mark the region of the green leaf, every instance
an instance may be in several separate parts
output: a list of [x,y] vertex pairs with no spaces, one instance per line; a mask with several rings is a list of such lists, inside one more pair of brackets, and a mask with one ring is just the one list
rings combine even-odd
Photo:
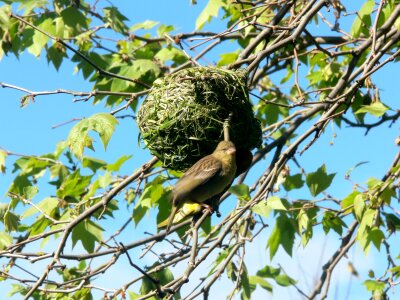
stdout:
[[[174,277],[172,272],[167,268],[163,268],[162,270],[156,273],[152,273],[152,275],[151,275],[154,279],[158,280],[161,286],[165,285],[170,282],[174,280]],[[157,287],[155,285],[151,280],[146,277],[142,280],[142,286],[141,284],[140,291],[141,295],[143,295],[155,290],[156,290]],[[180,299],[180,297],[179,293],[176,293],[175,296]]]
[[5,173],[6,169],[5,165],[5,161],[8,155],[8,153],[4,150],[0,149],[0,172]]
[[82,120],[73,127],[70,132],[67,139],[67,143],[73,153],[78,159],[82,159],[84,148],[86,147],[94,150],[92,144],[92,139],[88,135],[89,131],[93,130],[98,133],[100,137],[105,149],[106,149],[109,141],[115,129],[115,125],[119,123],[112,115],[105,113],[100,113],[92,116],[88,118]]
[[86,219],[73,228],[72,233],[72,244],[73,248],[79,240],[81,242],[84,248],[88,253],[92,253],[94,251],[95,243],[102,241],[102,233],[103,229],[96,223],[90,220]]
[[267,265],[266,266],[258,271],[257,271],[256,275],[259,276],[266,278],[274,278],[280,274],[281,270],[281,268],[275,268],[271,266]]
[[71,6],[69,6],[60,13],[63,22],[65,26],[64,35],[65,38],[70,37],[74,37],[77,35],[82,33],[83,29],[87,29],[88,25],[89,19],[86,19],[85,15],[79,10],[78,9]]
[[237,280],[237,276],[236,274],[238,270],[237,271],[237,267],[234,262],[230,261],[227,266],[226,271],[225,269],[228,278],[234,282]]
[[383,291],[386,285],[385,282],[378,281],[372,280],[367,280],[362,283],[366,286],[367,290],[372,292],[377,290],[378,291]]
[[383,232],[378,228],[377,227],[373,227],[369,232],[369,238],[377,249],[379,252],[380,250],[380,246],[382,242],[385,238],[385,236]]
[[360,222],[362,218],[366,206],[365,203],[365,199],[363,194],[358,194],[354,199],[354,212],[357,219]]
[[133,155],[127,155],[129,156],[123,155],[125,156],[120,157],[115,163],[111,164],[108,165],[107,168],[108,171],[113,172],[119,171],[119,170],[124,163],[129,160],[132,156]]
[[23,195],[27,200],[31,200],[38,192],[39,191],[37,186],[28,186],[23,188]]
[[284,182],[283,183],[283,187],[284,187],[286,191],[291,191],[289,190],[297,189],[301,188],[304,184],[304,180],[302,178],[302,174],[296,174],[292,176],[290,175],[286,177]]
[[134,210],[132,215],[133,221],[134,219],[135,226],[137,226],[148,210],[148,208],[144,206],[138,205],[134,208]]
[[250,196],[249,188],[248,185],[244,184],[239,184],[232,186],[229,188],[229,192],[230,192],[242,200],[249,201],[251,197]]
[[291,257],[292,253],[292,249],[294,244],[295,238],[295,229],[291,220],[282,212],[276,220],[276,223],[268,241],[267,246],[270,250],[270,260],[274,257],[278,249],[280,244]]
[[257,214],[264,217],[268,218],[272,210],[273,209],[269,207],[266,201],[262,201],[251,207],[251,209],[252,211]]
[[[48,36],[37,30],[35,30],[33,36],[32,41],[32,45],[28,46],[28,51],[35,56],[38,57],[40,56],[42,50],[48,42],[50,38]],[[51,35],[55,34],[55,28],[52,19],[48,18],[45,18],[43,22],[36,26],[41,29],[45,32]]]
[[213,274],[216,269],[221,262],[226,258],[229,253],[230,248],[229,250],[229,248],[220,252],[217,257],[212,264],[212,266],[207,276],[208,277]]
[[236,52],[220,54],[220,59],[217,64],[217,66],[223,66],[231,64],[236,61],[236,60],[239,56],[239,51],[234,51]]
[[9,192],[18,194],[19,195],[23,195],[23,189],[28,186],[31,186],[32,184],[30,180],[28,179],[26,175],[20,175],[16,177],[15,178],[11,185],[9,189]]
[[221,7],[225,6],[225,3],[221,0],[209,0],[209,2],[208,3],[199,16],[196,21],[196,30],[201,30],[206,23],[211,21],[212,16],[213,17],[217,17],[218,16],[218,12]]
[[31,12],[36,8],[45,8],[48,3],[48,1],[46,0],[25,0],[23,1],[13,1],[16,2],[21,2],[17,9],[19,11],[24,10],[24,15],[28,15]]
[[59,188],[56,193],[57,197],[61,198],[62,199],[66,198],[67,196],[74,197],[77,199],[80,199],[81,195],[85,193],[87,188],[91,182],[92,176],[83,176],[79,173],[79,169],[72,173],[64,180]]
[[360,194],[360,192],[356,190],[355,190],[351,193],[345,198],[341,201],[341,209],[345,210],[346,215],[347,214],[352,212],[353,211],[352,207],[354,204],[354,200],[356,196]]
[[158,36],[163,38],[165,33],[169,33],[175,29],[174,27],[175,26],[162,24],[158,27],[157,32]]
[[171,46],[170,46],[163,48],[159,51],[157,53],[154,57],[164,63],[168,62],[169,61],[174,61],[174,62],[179,64],[183,63],[188,60],[187,59],[187,58],[181,50]]
[[56,43],[54,43],[50,48],[49,46],[46,52],[46,57],[48,62],[51,62],[58,72],[64,58],[67,58],[66,52],[62,50],[65,48],[63,48]]
[[13,243],[13,238],[9,235],[6,233],[2,231],[0,231],[0,250],[4,250],[5,249]]
[[153,181],[147,184],[136,205],[133,212],[133,219],[136,226],[140,222],[148,210],[154,207],[156,203],[162,200],[164,204],[169,202],[164,200],[166,200],[166,197],[169,197],[170,193],[163,188],[162,184],[157,182],[157,180],[153,180]]
[[281,274],[275,277],[275,279],[276,283],[282,286],[289,286],[293,285],[297,283],[297,281],[285,274]]
[[359,242],[365,253],[368,253],[370,246],[371,238],[369,233],[370,233],[376,214],[376,210],[367,208],[364,213],[361,220],[357,233],[357,238]]
[[346,223],[339,217],[334,214],[333,212],[328,211],[324,213],[324,216],[322,220],[323,229],[326,235],[332,228],[335,232],[336,232],[341,236],[343,232],[343,227],[347,227]]
[[129,299],[131,300],[135,300],[141,297],[140,294],[137,294],[129,290],[128,291]]
[[272,196],[267,199],[267,206],[274,210],[281,210],[286,211],[287,209],[280,198],[276,196]]
[[114,7],[107,7],[103,8],[104,17],[104,21],[109,24],[110,24],[111,28],[117,32],[124,33],[128,30],[128,26],[123,22],[129,19],[123,15],[117,8],[113,6]]
[[145,21],[140,23],[134,24],[134,25],[130,27],[129,31],[132,32],[133,32],[137,30],[142,29],[146,30],[150,29],[159,24],[160,23],[155,21],[149,20],[145,20]]
[[326,171],[326,166],[322,165],[317,171],[312,173],[308,173],[306,176],[306,183],[311,193],[314,198],[316,196],[329,187],[335,175],[335,173],[331,174],[328,175]]
[[390,108],[381,102],[373,102],[371,105],[363,106],[356,111],[355,114],[366,113],[368,113],[372,115],[377,117],[381,117],[386,111],[390,109]]
[[52,211],[58,207],[59,203],[59,201],[55,198],[49,197],[42,200],[42,201],[37,204],[36,203],[37,208],[33,206],[29,208],[22,214],[21,219],[24,219],[29,217],[39,212],[38,208],[48,215],[51,215]]
[[250,276],[249,279],[249,283],[254,286],[258,285],[269,292],[271,292],[271,294],[273,290],[273,286],[267,281],[263,278],[258,276]]
[[99,169],[105,169],[105,168],[107,165],[107,163],[103,160],[85,156],[82,161],[82,166],[88,168],[94,172],[95,172]]
[[99,176],[98,180],[99,186],[100,187],[104,189],[106,189],[110,184],[112,180],[112,176],[110,172],[105,172],[104,175],[100,176]]
[[252,293],[250,286],[249,279],[248,275],[247,270],[244,266],[241,273],[240,285],[242,292],[242,299],[251,299],[251,291]]
[[364,3],[364,4],[360,10],[356,15],[355,20],[351,28],[350,33],[353,37],[359,37],[361,33],[367,34],[368,36],[368,28],[364,28],[367,27],[371,26],[371,18],[370,16],[374,8],[375,4],[374,0],[369,0]]
[[16,231],[18,228],[20,222],[20,218],[15,214],[9,210],[7,210],[4,214],[3,219],[4,227],[7,232]]

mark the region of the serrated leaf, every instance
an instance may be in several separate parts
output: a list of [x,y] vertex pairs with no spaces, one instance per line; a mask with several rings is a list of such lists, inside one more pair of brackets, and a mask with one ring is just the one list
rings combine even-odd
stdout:
[[271,292],[273,291],[273,287],[272,284],[271,284],[263,278],[258,276],[251,276],[250,275],[249,280],[250,285],[254,285],[254,286],[258,285],[269,292]]
[[284,287],[293,285],[297,283],[298,282],[287,275],[285,274],[280,274],[274,278],[277,283],[282,286],[284,286]]
[[23,188],[23,196],[28,200],[32,199],[38,192],[39,191],[37,186],[28,186]]
[[290,191],[294,189],[298,189],[302,187],[304,185],[304,181],[302,178],[302,174],[296,174],[292,176],[290,175],[286,177],[282,184],[286,191]]
[[257,214],[264,217],[268,218],[272,210],[272,208],[268,206],[266,201],[262,201],[251,207],[251,209],[252,211]]
[[124,163],[129,160],[132,156],[133,155],[127,155],[129,156],[123,155],[125,156],[120,157],[115,163],[111,164],[108,165],[107,168],[108,171],[113,172],[119,171],[119,170]]
[[15,214],[9,210],[7,210],[4,214],[3,219],[4,227],[7,232],[16,231],[18,228],[20,221],[19,217]]
[[229,188],[229,192],[230,192],[238,197],[239,199],[247,201],[250,200],[250,194],[248,185],[244,184],[239,184],[232,186]]
[[107,7],[103,8],[104,18],[105,22],[107,22],[111,27],[113,29],[117,32],[124,33],[128,30],[128,26],[123,22],[129,19],[123,15],[115,6],[111,6],[113,7]]
[[357,219],[360,222],[362,218],[366,206],[365,204],[365,200],[363,194],[358,194],[354,199],[354,212]]
[[379,252],[380,250],[380,246],[382,242],[385,238],[385,237],[384,233],[378,228],[374,227],[369,231],[369,238],[377,249]]
[[326,211],[322,220],[323,229],[326,235],[332,228],[335,232],[336,232],[341,236],[343,232],[343,227],[347,227],[346,223],[339,217],[334,214],[333,212],[327,211],[327,213]]
[[72,173],[64,180],[59,188],[56,193],[57,197],[63,199],[68,196],[73,197],[79,198],[82,194],[84,194],[92,179],[93,175],[89,176],[82,176],[79,172],[79,170],[76,170],[76,171]]
[[60,15],[65,26],[64,33],[64,37],[68,37],[75,36],[81,33],[82,33],[83,29],[85,29],[88,27],[88,23],[89,21],[81,11],[74,7],[70,6],[60,12]]
[[231,64],[236,61],[236,60],[239,56],[239,51],[236,51],[236,52],[220,54],[220,59],[217,64],[217,66],[223,66]]
[[5,249],[13,243],[13,238],[9,235],[6,233],[2,231],[0,231],[0,250],[4,250]]
[[364,28],[364,26],[370,27],[371,23],[371,18],[370,16],[374,8],[375,4],[374,0],[369,0],[364,3],[362,7],[356,16],[353,24],[351,28],[350,33],[353,37],[358,37],[362,31],[363,32],[368,31],[368,28]]
[[81,242],[84,248],[88,253],[92,253],[94,251],[95,243],[102,241],[102,235],[103,229],[97,224],[90,220],[86,219],[73,228],[72,233],[72,246],[74,247],[78,241],[82,241]]
[[24,219],[29,217],[39,212],[38,208],[47,214],[51,214],[52,210],[58,207],[59,201],[55,198],[48,197],[50,198],[48,198],[43,199],[40,203],[36,204],[37,208],[33,206],[29,208],[22,214],[21,219]]
[[85,156],[82,161],[82,166],[86,168],[86,167],[95,172],[99,169],[105,169],[105,168],[107,165],[107,163],[103,160]]
[[281,268],[275,268],[271,266],[267,265],[265,267],[257,271],[256,275],[259,276],[269,278],[274,278],[280,274],[281,270]]
[[362,284],[366,286],[367,290],[372,292],[377,290],[382,292],[386,285],[385,282],[378,281],[372,280],[367,280]]
[[131,32],[141,29],[147,30],[152,28],[159,24],[160,23],[155,21],[149,20],[145,20],[144,22],[138,23],[131,26],[129,30]]
[[164,37],[165,33],[169,33],[175,29],[174,26],[170,25],[161,24],[157,29],[157,35],[160,37]]
[[201,30],[206,23],[210,21],[212,17],[217,17],[219,9],[225,5],[223,1],[221,0],[209,0],[208,4],[206,6],[200,14],[196,21],[196,30]]
[[250,299],[251,297],[252,290],[251,289],[248,274],[247,269],[244,264],[240,276],[240,287],[242,291],[242,299]]
[[276,196],[272,196],[267,199],[267,206],[274,210],[281,210],[286,211],[287,209],[280,198]]
[[154,57],[164,63],[165,63],[169,61],[173,61],[178,64],[187,61],[187,57],[185,55],[181,50],[171,46],[170,46],[163,48],[159,51],[157,53]]
[[129,290],[128,291],[129,299],[131,300],[135,300],[141,297],[141,295],[139,294],[137,294]]
[[24,15],[28,15],[29,13],[33,11],[34,8],[44,8],[48,3],[48,1],[46,0],[26,0],[24,1],[13,1],[16,2],[21,2],[18,7],[17,10],[19,11],[24,10]]
[[309,188],[311,195],[315,197],[316,196],[329,187],[336,173],[328,174],[327,174],[325,165],[322,165],[316,172],[308,173],[306,176],[306,183]]
[[283,213],[276,219],[276,223],[268,241],[267,246],[270,250],[270,260],[274,257],[278,249],[279,245],[281,245],[287,253],[291,256],[295,238],[295,229],[290,219],[286,216],[287,215]]
[[[35,30],[32,39],[32,43],[28,48],[27,50],[32,54],[37,57],[39,57],[43,48],[48,42],[50,38],[48,36],[37,30]],[[55,32],[55,27],[54,27],[52,19],[48,18],[38,25],[39,28],[48,33],[51,34]]]
[[93,130],[98,133],[103,144],[105,149],[106,149],[110,139],[115,129],[115,125],[119,123],[112,115],[105,113],[100,113],[92,116],[88,118],[82,120],[73,127],[70,132],[67,139],[67,143],[73,153],[78,159],[82,159],[83,153],[85,147],[89,148],[93,150],[92,139],[88,135],[89,131]]
[[213,274],[215,270],[222,261],[226,258],[229,253],[229,249],[225,249],[219,253],[217,257],[212,264],[212,266],[208,274],[207,273],[207,277]]
[[386,111],[390,109],[389,107],[385,105],[381,102],[373,102],[371,105],[363,106],[356,111],[355,114],[366,113],[368,113],[372,115],[377,117],[381,117]]
[[360,194],[360,192],[356,190],[355,190],[346,197],[341,201],[341,209],[345,210],[346,215],[347,214],[352,212],[352,207],[354,204],[354,200],[356,196]]

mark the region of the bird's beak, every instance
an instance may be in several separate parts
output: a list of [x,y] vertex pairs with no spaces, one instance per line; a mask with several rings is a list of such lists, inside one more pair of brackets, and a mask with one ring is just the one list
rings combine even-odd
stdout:
[[236,153],[236,149],[232,147],[228,149],[227,148],[226,153],[230,155],[234,155]]

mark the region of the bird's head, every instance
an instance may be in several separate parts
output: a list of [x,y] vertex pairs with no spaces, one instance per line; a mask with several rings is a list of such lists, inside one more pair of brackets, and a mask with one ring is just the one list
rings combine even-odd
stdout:
[[217,147],[214,152],[214,154],[221,155],[227,155],[234,156],[236,152],[236,149],[234,144],[230,141],[221,141],[217,146]]

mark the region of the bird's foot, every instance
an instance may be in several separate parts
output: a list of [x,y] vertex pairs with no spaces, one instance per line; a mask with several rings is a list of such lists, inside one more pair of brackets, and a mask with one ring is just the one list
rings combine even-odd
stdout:
[[201,205],[203,208],[202,212],[205,213],[205,212],[209,212],[211,216],[214,212],[214,209],[212,208],[213,207],[207,204],[203,203]]

